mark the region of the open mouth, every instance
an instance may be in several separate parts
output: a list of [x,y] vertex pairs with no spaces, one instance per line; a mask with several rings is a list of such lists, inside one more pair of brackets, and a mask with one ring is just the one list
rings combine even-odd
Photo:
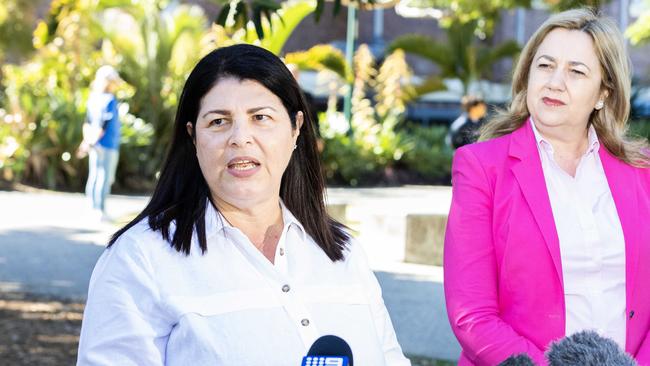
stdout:
[[237,170],[246,170],[254,168],[260,164],[254,163],[256,162],[245,160],[247,161],[243,161],[231,164],[228,165],[229,168]]
[[228,162],[227,167],[232,170],[237,171],[245,171],[253,169],[261,165],[257,160],[250,158],[235,158]]

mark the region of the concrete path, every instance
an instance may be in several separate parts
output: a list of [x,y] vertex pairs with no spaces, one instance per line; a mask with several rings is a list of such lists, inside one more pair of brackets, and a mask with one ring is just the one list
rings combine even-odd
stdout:
[[[109,214],[118,224],[99,224],[91,220],[84,195],[38,191],[32,193],[0,192],[0,291],[22,291],[51,296],[83,300],[86,295],[90,274],[110,235],[118,228],[120,223],[134,216],[147,202],[147,197],[111,196],[107,204]],[[447,187],[409,187],[403,188],[356,189],[329,189],[328,202],[348,205],[348,215],[358,233],[358,238],[366,250],[383,290],[386,304],[392,318],[400,343],[407,354],[450,360],[457,360],[460,350],[447,322],[442,285],[442,268],[400,263],[400,244],[403,249],[404,231],[404,218],[407,213],[438,213],[448,209],[450,193]]]

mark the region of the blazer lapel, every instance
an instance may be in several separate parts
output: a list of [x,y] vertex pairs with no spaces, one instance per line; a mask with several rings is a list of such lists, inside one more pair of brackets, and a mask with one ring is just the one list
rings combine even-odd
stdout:
[[563,284],[560,249],[558,237],[540,158],[534,135],[529,120],[521,127],[512,133],[510,144],[509,153],[514,159],[511,169],[518,183],[527,203],[544,238],[555,267],[559,280]]
[[599,150],[599,154],[601,161],[616,208],[623,232],[625,242],[626,262],[626,296],[630,300],[634,287],[635,279],[639,256],[640,244],[638,237],[638,230],[634,230],[640,222],[638,217],[637,178],[635,168],[615,158],[602,144]]

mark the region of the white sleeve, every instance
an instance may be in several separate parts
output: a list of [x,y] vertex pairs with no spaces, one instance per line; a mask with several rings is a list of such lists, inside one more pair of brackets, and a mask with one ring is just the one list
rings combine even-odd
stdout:
[[82,324],[77,365],[164,365],[167,340],[173,324],[169,315],[160,307],[160,296],[154,276],[154,269],[135,236],[127,232],[110,248],[105,250],[96,265],[91,278],[88,297]]
[[352,240],[350,245],[354,248],[350,249],[356,257],[357,261],[367,295],[370,301],[370,305],[378,337],[382,345],[387,366],[410,366],[411,362],[405,357],[399,344],[388,312],[385,306],[382,295],[382,291],[378,281],[368,264],[366,256],[359,242]]

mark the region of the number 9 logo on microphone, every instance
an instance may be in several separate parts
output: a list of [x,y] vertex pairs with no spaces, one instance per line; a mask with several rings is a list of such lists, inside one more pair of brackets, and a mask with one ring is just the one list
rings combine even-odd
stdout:
[[322,356],[307,356],[303,358],[302,366],[349,366],[348,357]]

